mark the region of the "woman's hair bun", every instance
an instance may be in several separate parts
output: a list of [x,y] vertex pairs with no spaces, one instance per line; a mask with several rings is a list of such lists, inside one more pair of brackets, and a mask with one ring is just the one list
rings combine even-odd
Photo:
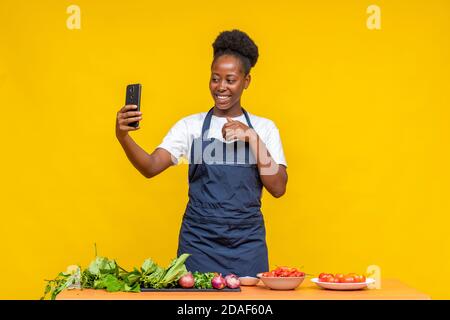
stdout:
[[259,55],[257,46],[254,42],[245,32],[235,29],[234,30],[221,32],[213,43],[214,57],[215,58],[224,54],[233,54],[244,57],[247,61],[243,61],[247,74],[251,67],[255,66]]

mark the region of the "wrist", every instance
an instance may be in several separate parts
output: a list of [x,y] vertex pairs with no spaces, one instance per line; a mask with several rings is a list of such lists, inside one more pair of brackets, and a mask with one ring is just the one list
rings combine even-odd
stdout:
[[116,133],[116,137],[119,142],[121,143],[125,141],[128,136],[128,135],[127,131],[126,133],[120,134]]

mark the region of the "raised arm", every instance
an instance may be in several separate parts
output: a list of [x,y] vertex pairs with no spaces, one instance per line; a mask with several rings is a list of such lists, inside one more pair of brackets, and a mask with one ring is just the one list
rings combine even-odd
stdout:
[[132,111],[137,107],[133,105],[126,105],[117,113],[116,124],[116,137],[124,150],[128,158],[133,165],[141,174],[147,178],[151,178],[157,175],[169,167],[174,164],[170,153],[164,149],[160,148],[155,149],[150,155],[138,145],[127,132],[138,130],[140,127],[135,128],[127,124],[137,121],[142,121],[142,113],[137,111]]

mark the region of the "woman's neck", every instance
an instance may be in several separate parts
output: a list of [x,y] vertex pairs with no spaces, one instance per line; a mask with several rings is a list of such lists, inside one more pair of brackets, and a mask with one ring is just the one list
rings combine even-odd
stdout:
[[213,115],[219,117],[237,117],[243,114],[242,108],[240,104],[237,104],[226,110],[222,110],[218,108],[215,106],[213,111]]

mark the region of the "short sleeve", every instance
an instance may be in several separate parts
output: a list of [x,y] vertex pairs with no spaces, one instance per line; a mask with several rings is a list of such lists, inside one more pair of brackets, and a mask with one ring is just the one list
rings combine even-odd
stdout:
[[187,125],[183,119],[179,121],[172,127],[164,138],[162,142],[157,148],[162,148],[166,150],[176,159],[177,164],[181,157],[186,157],[189,148],[188,143],[188,132]]
[[287,163],[285,157],[280,135],[278,128],[272,122],[272,124],[266,134],[265,145],[273,159],[277,164],[286,166],[287,168]]

